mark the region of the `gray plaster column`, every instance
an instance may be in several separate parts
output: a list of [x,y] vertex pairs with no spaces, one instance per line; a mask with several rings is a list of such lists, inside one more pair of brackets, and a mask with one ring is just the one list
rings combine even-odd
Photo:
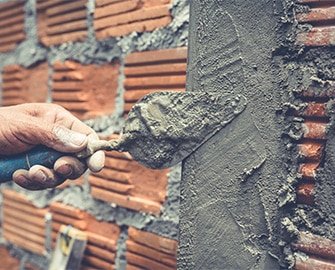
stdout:
[[189,50],[188,80],[187,91],[200,92],[214,92],[219,96],[225,93],[242,94],[248,99],[247,109],[184,161],[181,186],[180,237],[180,248],[178,262],[178,269],[211,269],[278,269],[281,251],[279,246],[280,236],[280,211],[278,205],[278,191],[286,177],[283,156],[285,152],[281,142],[281,136],[284,126],[277,114],[277,110],[285,101],[285,96],[281,87],[280,63],[276,62],[273,52],[279,47],[278,31],[281,26],[278,22],[283,13],[280,1],[254,0],[192,0],[191,5]]

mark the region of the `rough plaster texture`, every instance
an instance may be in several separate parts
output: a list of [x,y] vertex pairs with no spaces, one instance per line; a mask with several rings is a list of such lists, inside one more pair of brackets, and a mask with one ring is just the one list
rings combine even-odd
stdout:
[[[296,144],[303,136],[302,127],[303,119],[288,113],[288,107],[297,107],[304,108],[304,104],[298,97],[301,91],[316,83],[328,88],[327,80],[334,80],[334,51],[332,47],[310,48],[294,45],[296,33],[307,27],[296,24],[295,13],[306,9],[289,0],[275,1],[228,1],[220,0],[204,1],[198,0],[191,3],[191,12],[189,48],[188,86],[187,91],[215,91],[219,94],[229,92],[244,94],[248,100],[247,109],[230,124],[199,149],[184,162],[181,185],[181,208],[179,269],[234,269],[286,269],[294,265],[289,244],[298,235],[299,231],[307,230],[334,239],[334,192],[332,182],[334,171],[332,148],[334,148],[333,129],[333,116],[328,130],[328,138],[324,163],[317,172],[315,197],[317,202],[315,206],[297,205],[295,189],[301,177],[297,174],[299,157]],[[327,106],[332,108],[332,101]]]
[[[181,0],[174,0],[171,6],[171,12],[174,18],[168,26],[149,33],[138,34],[134,33],[122,38],[112,38],[102,41],[96,41],[94,35],[93,22],[94,0],[88,0],[88,12],[87,16],[88,30],[88,38],[83,42],[72,42],[46,48],[39,44],[37,36],[35,0],[27,0],[25,6],[26,13],[25,24],[27,39],[10,52],[0,54],[0,73],[4,66],[16,63],[28,68],[42,61],[47,61],[49,65],[49,102],[51,91],[50,87],[52,72],[51,65],[56,61],[62,61],[68,59],[77,61],[83,64],[99,64],[110,63],[116,60],[120,61],[120,71],[118,93],[116,100],[116,112],[112,115],[108,115],[89,120],[86,123],[99,132],[105,135],[109,135],[120,131],[124,121],[122,116],[123,104],[123,56],[135,51],[152,50],[186,46],[188,37],[189,1]],[[71,186],[63,190],[49,190],[37,192],[28,192],[14,185],[12,187],[29,196],[36,206],[42,207],[55,200],[64,202],[68,204],[85,210],[94,215],[97,219],[116,222],[120,226],[122,231],[118,247],[116,262],[117,269],[125,269],[125,260],[124,253],[126,236],[126,226],[130,226],[159,234],[174,239],[178,239],[180,166],[176,165],[169,173],[168,188],[168,195],[160,217],[140,213],[95,200],[90,195],[86,177],[86,183],[82,186]],[[13,252],[29,261],[34,261],[36,265],[45,266],[46,258],[34,256],[20,249],[14,248]]]
[[199,149],[184,162],[181,186],[181,208],[179,269],[204,269],[209,266],[213,269],[279,269],[280,245],[280,223],[281,211],[277,203],[278,191],[285,180],[285,165],[282,159],[285,151],[280,138],[285,123],[276,117],[276,111],[285,99],[285,93],[280,87],[281,78],[277,76],[272,59],[272,52],[279,46],[277,36],[278,20],[284,13],[281,1],[272,2],[266,1],[225,1],[221,0],[203,1],[198,0],[191,3],[188,80],[187,91],[211,91],[221,95],[225,93],[243,94],[248,100],[247,109],[230,124]]

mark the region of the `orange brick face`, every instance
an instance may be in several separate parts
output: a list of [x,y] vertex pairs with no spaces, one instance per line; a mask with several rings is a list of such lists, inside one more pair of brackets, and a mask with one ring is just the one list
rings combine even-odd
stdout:
[[6,240],[24,249],[40,255],[45,254],[45,222],[44,217],[47,213],[49,209],[40,209],[36,207],[23,195],[12,190],[3,190],[2,193],[4,197],[3,206],[3,235]]
[[17,44],[25,39],[24,20],[24,1],[20,0],[18,1],[9,1],[4,3],[0,3],[0,52],[6,52],[14,49]]
[[37,0],[37,10],[38,32],[39,39],[44,45],[49,46],[71,41],[83,41],[87,36],[87,24],[86,20],[87,10],[86,8],[87,0],[77,0],[73,1],[59,0]]
[[82,264],[82,269],[100,269],[105,270],[114,269],[116,253],[116,247],[120,232],[120,230],[118,226],[112,223],[98,221],[92,216],[85,212],[70,206],[57,202],[53,202],[50,207],[53,218],[53,233],[52,237],[55,243],[58,231],[61,225],[70,225],[85,232],[88,237],[88,239]]
[[114,111],[117,92],[119,69],[119,64],[91,65],[84,65],[71,61],[66,61],[64,62],[56,62],[53,66],[52,89],[52,98],[53,102],[63,106],[74,114],[82,119],[90,118],[104,114],[108,114]]
[[175,49],[160,50],[154,51],[136,52],[131,54],[126,57],[124,70],[126,79],[125,78],[124,85],[125,90],[124,99],[125,103],[124,110],[127,114],[135,103],[145,95],[154,92],[163,90],[174,91],[184,91],[186,82],[187,48],[177,48]]
[[2,87],[2,106],[16,105],[21,103],[34,102],[46,102],[48,94],[48,67],[47,63],[42,63],[31,68],[27,69],[18,65],[13,65],[5,66],[2,73],[3,82]]
[[297,37],[297,44],[303,44],[309,46],[320,46],[335,45],[335,5],[334,1],[305,0],[300,0],[299,3],[308,5],[311,9],[306,13],[298,14],[297,19],[299,23],[306,23],[312,25],[312,29],[308,32],[299,33]]
[[160,27],[163,27],[167,25],[171,22],[171,17],[169,9],[171,0],[131,0],[119,1],[108,0],[110,1],[102,0],[96,0],[96,6],[94,16],[94,26],[96,33],[96,37],[99,39],[103,39],[111,37],[123,36],[135,31],[138,32],[152,31]]
[[163,270],[172,270],[176,269],[176,261],[177,245],[177,241],[159,236],[154,234],[138,230],[133,228],[129,228],[128,232],[127,249],[126,255],[127,261],[127,268],[125,268],[129,270],[136,269],[143,269],[154,270],[158,269]]
[[148,169],[131,159],[128,153],[108,152],[106,158],[105,167],[101,172],[94,174],[93,172],[89,177],[89,181],[91,188],[92,196],[96,198],[107,202],[114,203],[120,206],[131,209],[144,212],[159,214],[161,209],[162,204],[165,200],[167,184],[167,176],[168,170],[154,170]]

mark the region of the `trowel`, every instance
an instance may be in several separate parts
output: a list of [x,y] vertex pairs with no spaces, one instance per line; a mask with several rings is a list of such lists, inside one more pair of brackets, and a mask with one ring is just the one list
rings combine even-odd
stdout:
[[119,139],[110,141],[100,140],[90,140],[86,149],[76,154],[62,153],[43,146],[38,146],[28,152],[0,158],[0,182],[10,181],[14,172],[19,169],[28,169],[35,165],[42,165],[52,169],[56,160],[62,156],[69,155],[74,155],[80,159],[85,159],[98,150],[129,152],[133,159],[152,169],[160,169],[170,167],[180,162],[187,157],[205,142],[230,122],[246,108],[247,100],[243,95],[222,94],[206,92],[201,93],[183,92],[173,92],[163,91],[148,94],[132,107],[125,122],[123,130]]

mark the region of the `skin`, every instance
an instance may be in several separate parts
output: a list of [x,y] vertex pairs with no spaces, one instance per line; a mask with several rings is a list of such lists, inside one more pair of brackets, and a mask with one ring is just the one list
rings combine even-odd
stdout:
[[[44,145],[64,153],[75,153],[85,149],[89,140],[99,140],[98,136],[93,130],[60,106],[54,104],[38,103],[25,104],[0,108],[0,155],[5,156],[25,152],[31,149],[37,145]],[[100,171],[104,167],[105,156],[103,151],[98,151],[83,162],[72,156],[65,156],[58,159],[55,163],[53,169],[49,169],[39,165],[35,165],[28,170],[17,170],[13,175],[13,181],[22,187],[31,190],[39,190],[48,188],[52,188],[62,183],[67,179],[76,179],[85,172],[87,168],[94,172]]]

